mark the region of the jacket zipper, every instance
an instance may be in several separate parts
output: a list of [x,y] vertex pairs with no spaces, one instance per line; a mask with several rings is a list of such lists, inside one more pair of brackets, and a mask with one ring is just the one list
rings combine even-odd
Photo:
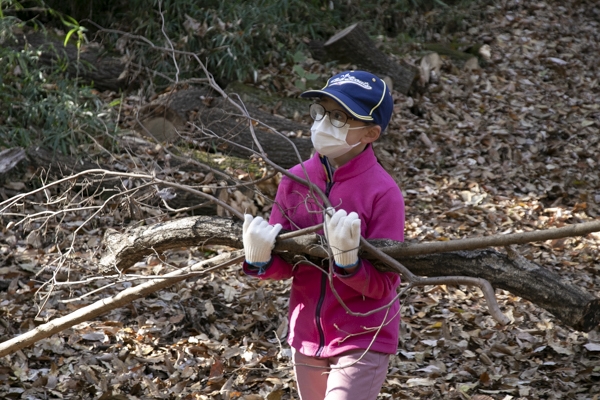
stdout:
[[[321,313],[322,304],[323,304],[326,292],[327,278],[327,273],[323,271],[321,281],[320,295],[318,303],[317,303],[315,319],[316,324],[319,335],[319,346],[315,354],[316,357],[320,357],[325,345],[325,337],[323,328],[322,324]],[[333,172],[329,163],[326,157],[322,157],[321,161],[323,164],[326,173],[327,179],[326,189],[325,194],[328,198],[334,183],[332,180]]]
[[315,355],[315,356],[319,358],[324,348],[325,338],[321,320],[321,308],[324,301],[325,294],[326,290],[327,279],[327,275],[323,272],[321,280],[321,287],[319,300],[317,304],[315,319],[319,335],[319,346]]

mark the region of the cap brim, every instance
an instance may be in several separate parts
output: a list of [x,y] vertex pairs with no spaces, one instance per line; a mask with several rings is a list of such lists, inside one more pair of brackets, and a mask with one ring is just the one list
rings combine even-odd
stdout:
[[323,94],[323,92],[319,90],[311,90],[304,92],[301,95],[300,93],[300,97],[305,98],[321,97]]
[[[346,112],[354,118],[359,120],[366,121],[374,121],[373,117],[368,114],[369,110],[365,110],[361,107],[349,97],[343,93],[336,91],[333,93],[323,90],[310,90],[301,94],[300,97],[307,98],[319,97],[326,96],[334,100],[342,106]],[[361,110],[360,113],[354,110]]]

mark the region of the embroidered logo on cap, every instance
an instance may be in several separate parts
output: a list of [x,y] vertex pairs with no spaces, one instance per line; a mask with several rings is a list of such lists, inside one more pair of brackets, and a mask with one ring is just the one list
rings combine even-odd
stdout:
[[369,90],[373,89],[372,88],[369,83],[364,81],[360,80],[348,73],[340,76],[334,79],[330,80],[328,86],[341,85],[349,83],[358,85],[365,89]]

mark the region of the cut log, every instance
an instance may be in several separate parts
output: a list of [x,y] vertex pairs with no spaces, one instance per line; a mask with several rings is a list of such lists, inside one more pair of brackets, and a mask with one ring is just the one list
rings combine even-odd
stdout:
[[20,148],[11,148],[0,151],[0,180],[23,160],[27,157],[24,149]]
[[[138,129],[142,134],[153,137],[162,142],[174,142],[187,122],[193,122],[212,134],[213,138],[205,138],[209,145],[231,155],[243,157],[248,157],[253,152],[234,146],[237,144],[250,149],[257,149],[248,128],[251,123],[239,115],[239,111],[224,98],[212,98],[205,89],[197,89],[177,91],[170,96],[166,96],[159,102],[145,107],[140,113]],[[80,54],[72,43],[64,46],[63,39],[38,33],[27,33],[19,36],[19,40],[11,46],[20,49],[26,47],[40,50],[40,62],[51,65],[61,60],[67,60],[68,72],[79,77],[100,90],[118,91],[133,87],[133,78],[128,77],[127,66],[118,58],[104,55],[98,47],[83,45]],[[253,105],[247,105],[250,116],[271,128],[254,123],[257,137],[270,159],[285,168],[290,168],[301,160],[305,160],[311,156],[312,144],[309,137],[298,137],[303,132],[308,132],[308,127],[293,121],[264,111]],[[275,131],[289,135],[289,139],[273,133]],[[294,153],[292,144],[298,149],[299,157]],[[187,114],[194,110],[192,119]],[[231,116],[231,112],[239,116]]]
[[[582,331],[589,331],[600,323],[600,300],[580,288],[563,281],[559,275],[519,256],[508,256],[493,250],[483,250],[433,254],[415,257],[394,257],[393,249],[397,248],[400,243],[391,241],[369,241],[382,251],[389,254],[407,267],[414,274],[422,276],[468,276],[486,279],[495,287],[509,291],[513,294],[523,298],[550,312],[559,320],[566,325]],[[243,248],[241,224],[234,223],[229,219],[210,217],[190,217],[162,223],[152,226],[135,228],[123,234],[113,232],[105,237],[105,255],[101,262],[105,267],[116,266],[121,270],[126,269],[154,252],[185,246],[194,246],[200,243],[207,245],[223,245],[235,248]],[[318,235],[306,235],[301,237],[278,242],[273,250],[293,262],[299,261],[295,254],[323,258],[327,255],[319,244]],[[375,264],[378,269],[387,270],[383,265]]]
[[[440,70],[442,65],[442,61],[440,57],[437,53],[433,52],[422,57],[419,66],[419,83],[423,85],[427,84],[431,79],[438,80],[440,75]],[[430,147],[432,145],[425,143]]]
[[[253,124],[256,137],[269,159],[283,168],[289,168],[309,158],[313,148],[310,137],[304,136],[299,137],[299,133],[308,132],[308,127],[271,114],[252,107],[247,107],[251,117],[265,125]],[[215,145],[224,153],[242,157],[247,157],[259,150],[250,133],[248,120],[231,107],[223,98],[218,105],[198,114],[197,120],[205,130],[217,133],[219,138],[214,138],[209,141]],[[286,136],[279,135],[276,131]],[[298,153],[294,152],[294,147]]]
[[[214,96],[214,92],[204,88],[195,88],[175,92],[162,96],[152,104],[141,111],[139,119],[146,124],[154,120],[154,128],[177,126],[193,134],[197,140],[204,140],[211,148],[215,148],[226,154],[242,157],[247,157],[259,150],[254,141],[250,131],[251,123],[258,140],[270,160],[284,168],[289,168],[310,157],[312,149],[312,143],[309,137],[300,134],[308,132],[308,127],[291,120],[262,110],[254,105],[248,104],[244,105],[252,119],[261,123],[248,121],[228,99]],[[154,132],[154,136],[169,137],[168,133],[160,130]],[[170,123],[155,122],[160,118]],[[188,121],[184,129],[181,121]],[[299,153],[297,155],[294,150],[294,145]],[[139,127],[141,132],[147,130]]]
[[226,93],[234,98],[240,98],[246,106],[250,105],[252,107],[258,108],[262,110],[273,110],[272,113],[286,118],[293,121],[298,121],[300,117],[309,115],[309,106],[311,102],[304,98],[283,96],[255,86],[246,84],[238,81],[234,81],[229,83],[225,89]]
[[166,105],[152,103],[140,109],[138,123],[136,127],[137,131],[144,136],[153,138],[159,142],[164,143],[171,143],[179,140],[179,134],[185,127],[185,123],[182,117],[172,108]]
[[377,46],[357,23],[352,25],[337,33],[324,43],[324,49],[328,58],[344,63],[354,64],[359,68],[367,70],[381,77],[389,77],[393,82],[393,89],[401,93],[407,94],[417,74],[417,68],[406,63],[398,63],[381,51]]
[[453,65],[460,69],[467,70],[472,70],[479,69],[479,58],[476,54],[468,53],[453,49],[447,45],[443,44],[435,43],[422,44],[423,49],[435,52],[440,55],[447,57],[451,60]]

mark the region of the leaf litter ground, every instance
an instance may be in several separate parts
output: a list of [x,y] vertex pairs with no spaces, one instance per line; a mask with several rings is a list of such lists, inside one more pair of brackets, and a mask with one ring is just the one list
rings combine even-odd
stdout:
[[[412,242],[444,240],[551,228],[597,219],[600,207],[600,92],[598,85],[600,45],[600,7],[592,2],[531,2],[505,1],[489,6],[474,6],[464,22],[468,29],[461,36],[433,38],[467,44],[489,42],[493,58],[478,71],[461,71],[445,58],[439,75],[413,99],[396,93],[396,112],[387,134],[377,143],[376,150],[383,165],[392,173],[405,193],[407,216],[406,238]],[[0,360],[0,395],[4,398],[49,399],[297,399],[286,338],[288,282],[261,282],[244,277],[237,266],[185,281],[95,320],[76,326]],[[409,399],[597,399],[600,395],[600,330],[582,333],[561,325],[549,313],[507,292],[496,290],[501,308],[514,322],[500,328],[488,314],[479,289],[440,286],[414,290],[403,300],[403,322],[398,353],[393,358],[380,398]],[[4,340],[98,299],[86,293],[109,285],[100,295],[109,296],[132,285],[103,278],[83,286],[56,286],[42,313],[36,313],[41,300],[35,293],[53,270],[40,268],[69,240],[82,218],[65,216],[55,234],[57,244],[47,244],[40,235],[4,228],[0,236],[0,278],[5,284],[0,292],[0,334]],[[518,252],[600,298],[599,233],[517,247]],[[165,263],[152,256],[131,270],[141,275],[158,275],[169,269],[186,266],[224,249],[203,250],[194,248],[168,251]],[[76,242],[74,257],[82,268],[89,267],[109,219],[103,219]],[[192,184],[207,180],[204,174],[181,175]],[[151,151],[135,157],[139,162],[149,162],[157,155]],[[59,282],[86,276],[73,268],[73,276],[58,277]],[[20,190],[18,181],[7,184],[3,193]],[[418,65],[417,49],[406,59]],[[133,167],[123,158],[121,169],[132,171]],[[317,62],[311,68],[329,73]]]

